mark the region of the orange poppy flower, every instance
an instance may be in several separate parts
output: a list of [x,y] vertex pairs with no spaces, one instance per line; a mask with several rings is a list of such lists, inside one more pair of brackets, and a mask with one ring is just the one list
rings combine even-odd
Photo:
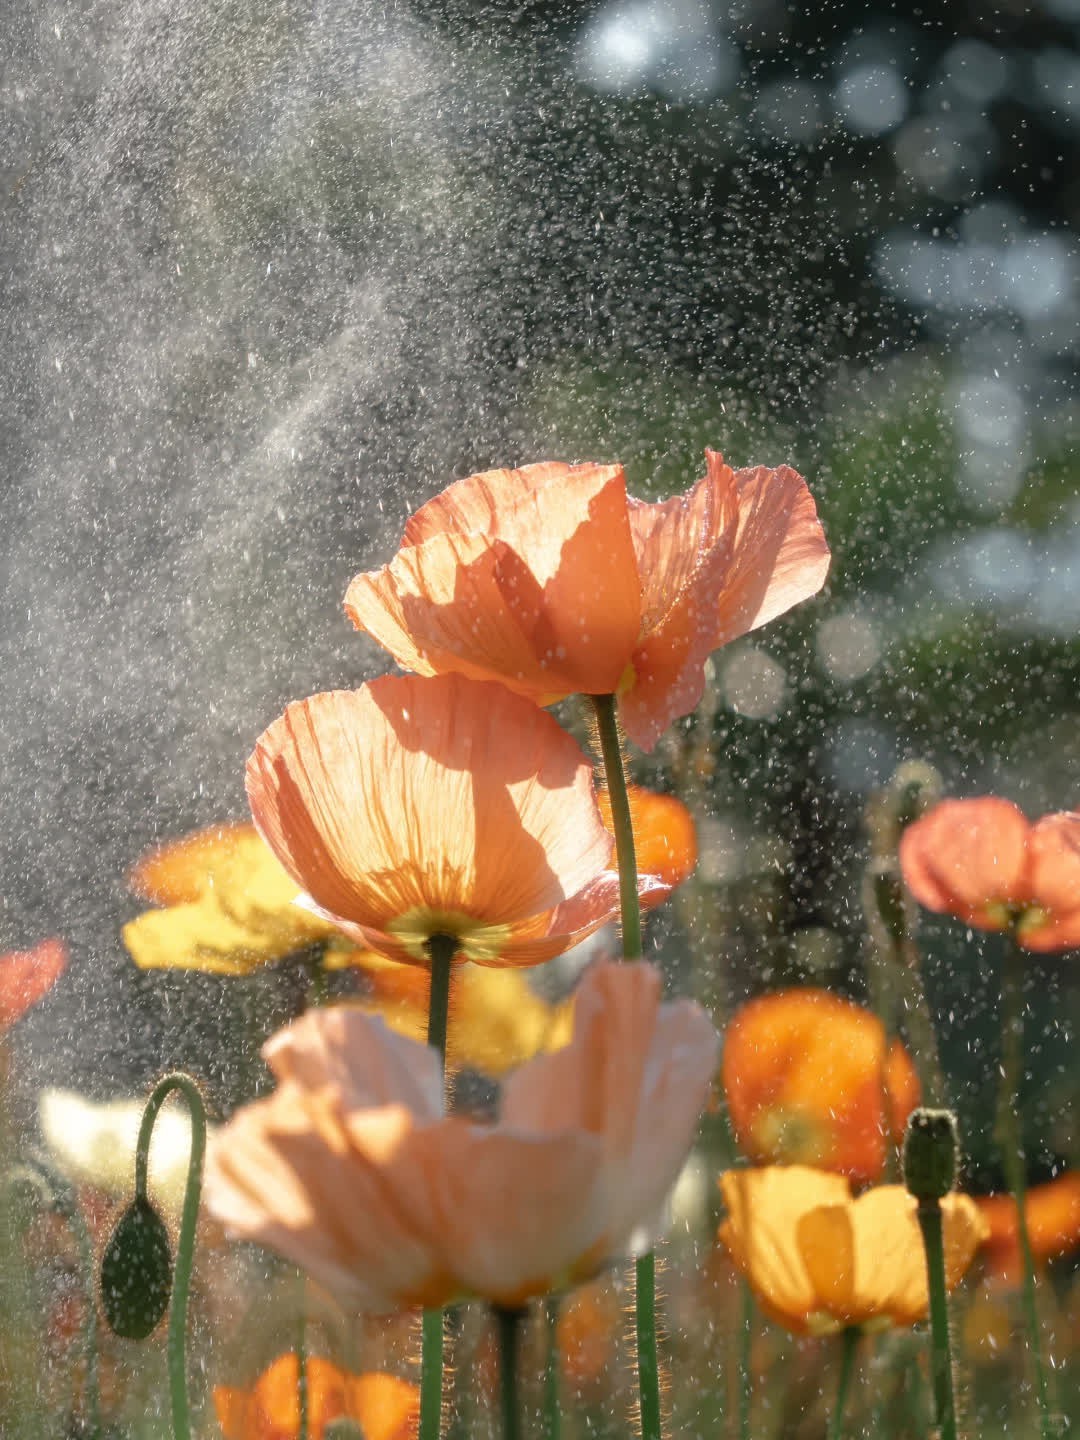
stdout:
[[1015,804],[998,797],[984,798],[943,801],[903,832],[899,852],[904,879],[915,898],[927,908],[952,915],[975,928],[1000,931],[1014,926],[1018,943],[1033,951],[1054,951],[1080,946],[1080,812],[1050,814],[1031,824]]
[[615,1260],[646,1247],[694,1135],[716,1060],[717,1038],[704,1011],[689,1001],[660,1004],[660,974],[648,964],[599,962],[588,971],[576,996],[574,1037],[567,1047],[528,1062],[506,1081],[497,1125],[444,1116],[437,1055],[347,1007],[309,1012],[263,1047],[279,1085],[271,1097],[241,1109],[211,1144],[207,1176],[207,1205],[236,1235],[280,1251],[353,1308],[380,1311],[439,1306],[471,1295],[514,1308],[547,1291],[587,1279]]
[[900,1041],[893,1041],[886,1054],[884,1029],[877,1017],[867,1010],[820,988],[795,988],[760,997],[741,1007],[725,1031],[721,1074],[733,1131],[740,1149],[757,1165],[800,1163],[842,1173],[859,1184],[878,1181],[884,1169],[889,1141],[901,1139],[909,1112],[920,1103],[920,1087],[912,1061]]
[[572,693],[618,694],[624,730],[636,743],[649,750],[673,719],[694,709],[703,692],[705,659],[712,651],[778,616],[822,587],[830,554],[804,479],[789,467],[732,470],[717,452],[706,450],[706,475],[685,495],[655,505],[628,498],[621,465],[547,463],[484,472],[455,483],[418,510],[407,523],[399,552],[387,567],[354,577],[344,604],[351,622],[381,643],[403,667],[425,675],[448,671],[496,680],[542,704]]
[[[393,1375],[380,1373],[353,1375],[321,1357],[309,1356],[306,1365],[308,1432],[310,1440],[322,1440],[326,1426],[338,1419],[356,1420],[366,1440],[409,1440],[417,1434],[419,1413],[419,1387]],[[213,1392],[214,1409],[225,1440],[298,1440],[300,1432],[299,1363],[295,1353],[279,1355],[248,1390],[217,1385]]]
[[[1028,1189],[1025,1210],[1033,1261],[1038,1265],[1069,1253],[1080,1245],[1080,1172],[1066,1172],[1051,1182]],[[982,1250],[988,1270],[1003,1281],[1018,1282],[1024,1272],[1020,1246],[1015,1198],[1006,1194],[976,1198],[976,1203],[989,1229]]]
[[[654,792],[643,787],[629,786],[628,793],[637,864],[641,871],[659,877],[670,891],[682,884],[693,872],[698,859],[697,836],[693,819],[687,807],[676,796]],[[614,834],[610,796],[606,788],[599,792],[600,811],[605,827]],[[669,891],[663,891],[648,897],[643,904],[649,906],[661,903]]]
[[[536,964],[572,947],[619,914],[618,877],[612,867],[613,839],[599,819],[590,764],[574,740],[547,714],[500,686],[448,675],[431,678],[384,677],[354,692],[328,692],[294,704],[261,737],[247,767],[248,794],[255,823],[286,870],[306,890],[321,914],[361,944],[394,960],[427,964],[427,943],[436,933],[456,938],[459,956],[484,965]],[[656,877],[642,877],[642,893],[668,889]]]
[[27,951],[12,951],[0,956],[0,1033],[5,1030],[48,993],[67,965],[68,953],[64,941],[55,938],[43,940]]
[[[852,1199],[848,1180],[838,1175],[801,1166],[726,1171],[719,1180],[728,1215],[718,1234],[767,1314],[795,1333],[823,1335],[854,1325],[912,1325],[925,1318],[928,1307],[926,1265],[914,1198],[901,1186],[880,1186]],[[950,1291],[963,1277],[985,1232],[985,1224],[971,1198],[953,1193],[942,1200],[946,1279]]]

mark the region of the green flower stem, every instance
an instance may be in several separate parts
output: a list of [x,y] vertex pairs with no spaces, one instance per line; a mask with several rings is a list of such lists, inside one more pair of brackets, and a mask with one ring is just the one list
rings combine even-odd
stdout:
[[753,1294],[747,1281],[743,1281],[740,1327],[740,1341],[738,1355],[738,1407],[740,1440],[750,1440],[752,1408],[752,1355],[754,1308]]
[[941,1201],[933,1197],[924,1197],[918,1201],[917,1214],[923,1241],[927,1269],[931,1334],[931,1350],[930,1363],[936,1424],[941,1440],[957,1440],[957,1426],[947,1294]]
[[135,1194],[137,1200],[146,1198],[150,1144],[155,1121],[165,1099],[174,1091],[182,1093],[189,1112],[191,1128],[191,1146],[177,1247],[170,1304],[167,1355],[174,1440],[190,1440],[191,1428],[186,1383],[186,1345],[187,1313],[207,1130],[205,1105],[194,1081],[183,1072],[173,1072],[163,1077],[154,1088],[143,1112],[135,1154]]
[[1024,1024],[1026,1004],[1023,993],[1025,958],[1013,936],[1006,937],[1002,976],[1002,1076],[995,1129],[1008,1188],[1016,1204],[1017,1224],[1024,1270],[1023,1296],[1029,1346],[1036,1382],[1042,1440],[1054,1440],[1056,1432],[1052,1417],[1047,1376],[1042,1353],[1041,1332],[1037,1308],[1035,1272],[1026,1213],[1026,1159],[1023,1140],[1020,1096],[1024,1057]]
[[[858,1326],[847,1326],[843,1333],[843,1337],[837,1394],[829,1430],[829,1440],[840,1440],[843,1432],[844,1414],[853,1373],[860,1332]],[[943,1433],[942,1440],[947,1440]]]
[[[629,961],[639,960],[642,955],[642,935],[636,858],[626,779],[617,721],[615,695],[608,694],[591,696],[599,737],[606,781],[610,798],[620,884],[620,901],[623,959]],[[638,1258],[636,1265],[636,1327],[640,1417],[642,1440],[659,1440],[661,1432],[655,1289],[655,1258],[651,1253]]]
[[543,1432],[544,1440],[560,1440],[561,1428],[561,1417],[559,1387],[560,1375],[560,1362],[557,1333],[559,1310],[558,1296],[550,1295],[544,1303],[545,1337],[544,1415]]
[[298,1275],[301,1303],[297,1331],[297,1354],[298,1370],[297,1381],[298,1419],[299,1423],[297,1440],[309,1440],[309,1407],[308,1362],[306,1327],[306,1289],[302,1272]]
[[[439,1440],[442,1415],[444,1357],[444,1327],[442,1309],[424,1311],[421,1335],[421,1398],[418,1440]],[[436,1050],[445,1082],[445,1069],[451,972],[457,949],[457,937],[436,933],[428,939],[426,947],[431,967],[427,1044]]]
[[620,884],[620,901],[623,959],[636,960],[642,957],[641,924],[636,857],[628,794],[616,713],[616,696],[609,694],[591,696],[599,735],[605,778],[610,798]]
[[96,1271],[91,1240],[76,1198],[65,1181],[38,1161],[14,1167],[6,1177],[10,1187],[23,1181],[35,1189],[49,1208],[64,1218],[75,1239],[85,1292],[81,1348],[86,1371],[85,1392],[86,1417],[89,1435],[95,1440],[101,1435],[101,1426],[97,1297],[95,1285]]
[[520,1440],[521,1435],[518,1372],[518,1355],[521,1325],[527,1312],[522,1309],[494,1307],[498,1331],[500,1363],[500,1387],[503,1440]]

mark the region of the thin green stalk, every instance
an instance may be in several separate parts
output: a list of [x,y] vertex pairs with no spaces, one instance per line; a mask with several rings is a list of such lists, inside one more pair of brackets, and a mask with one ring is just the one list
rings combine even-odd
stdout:
[[298,1321],[297,1346],[297,1359],[298,1365],[297,1382],[298,1414],[299,1423],[298,1440],[309,1440],[309,1400],[307,1340],[306,1331],[306,1289],[302,1272],[299,1277],[301,1305]]
[[170,1299],[167,1356],[174,1440],[190,1440],[191,1428],[186,1383],[186,1344],[187,1314],[206,1139],[206,1109],[195,1081],[182,1072],[173,1072],[163,1077],[154,1088],[143,1112],[135,1154],[135,1192],[138,1199],[146,1196],[150,1144],[155,1121],[165,1099],[175,1090],[182,1094],[189,1110],[191,1130],[191,1146]]
[[927,1268],[931,1333],[930,1367],[934,1398],[935,1418],[940,1440],[957,1440],[957,1425],[954,1390],[954,1377],[949,1322],[941,1204],[937,1197],[924,1197],[918,1201],[917,1214],[922,1236]]
[[[442,1309],[424,1311],[421,1335],[421,1396],[418,1440],[439,1440],[442,1415],[444,1358],[444,1330]],[[457,949],[457,937],[441,933],[430,936],[426,946],[431,968],[427,1043],[436,1050],[445,1081],[445,1067],[451,973]]]
[[1024,1271],[1023,1298],[1029,1346],[1036,1382],[1042,1440],[1054,1440],[1056,1433],[1052,1417],[1047,1376],[1042,1352],[1041,1333],[1037,1304],[1035,1272],[1026,1213],[1026,1158],[1022,1133],[1021,1088],[1024,1058],[1024,1024],[1026,1004],[1023,992],[1025,958],[1013,936],[1006,937],[1002,976],[1002,1075],[995,1131],[1007,1184],[1017,1209],[1017,1223]]
[[500,1362],[500,1388],[503,1440],[520,1440],[521,1433],[518,1370],[518,1354],[521,1325],[526,1314],[525,1310],[494,1307],[498,1331]]
[[740,1440],[749,1440],[751,1432],[752,1402],[752,1355],[754,1304],[752,1290],[745,1280],[742,1284],[742,1298],[738,1368],[738,1407]]
[[557,1295],[549,1295],[544,1303],[545,1337],[544,1417],[543,1430],[544,1440],[560,1440],[561,1428],[561,1417],[559,1387],[560,1375],[560,1362],[557,1331],[558,1327],[559,1303]]
[[829,1440],[841,1440],[843,1430],[844,1414],[853,1373],[860,1332],[858,1326],[849,1326],[844,1329],[837,1394],[829,1430]]
[[[620,905],[623,958],[628,961],[640,960],[642,953],[642,935],[636,857],[628,794],[617,720],[615,695],[590,696],[597,724],[606,781],[610,798],[620,884]],[[655,1258],[651,1253],[638,1258],[636,1265],[636,1332],[639,1399],[642,1440],[660,1440],[661,1430],[655,1288]]]
[[609,694],[591,696],[598,729],[605,777],[610,799],[620,881],[620,901],[623,959],[636,960],[642,957],[641,922],[636,858],[627,787],[616,713],[616,696]]

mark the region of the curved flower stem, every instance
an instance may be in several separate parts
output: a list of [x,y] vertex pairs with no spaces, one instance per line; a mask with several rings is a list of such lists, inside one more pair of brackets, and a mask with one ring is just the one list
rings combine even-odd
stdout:
[[957,1440],[957,1426],[954,1389],[953,1361],[951,1352],[941,1204],[937,1197],[924,1197],[918,1201],[917,1214],[922,1236],[927,1269],[931,1334],[931,1368],[936,1424],[941,1440]]
[[610,694],[591,696],[599,735],[605,778],[610,797],[620,883],[620,900],[623,958],[627,960],[640,960],[642,953],[641,923],[637,881],[637,866],[627,787],[616,713],[616,696]]
[[549,1295],[544,1302],[545,1332],[544,1418],[543,1429],[544,1440],[560,1440],[561,1418],[559,1389],[560,1371],[557,1326],[558,1328],[559,1302],[557,1295]]
[[143,1112],[135,1154],[135,1199],[146,1199],[150,1143],[156,1118],[166,1098],[174,1091],[182,1093],[189,1112],[191,1128],[191,1146],[174,1270],[170,1307],[167,1352],[174,1440],[190,1440],[191,1430],[186,1385],[186,1341],[187,1313],[206,1139],[206,1109],[195,1081],[182,1072],[173,1072],[163,1077],[154,1088]]
[[100,1389],[98,1345],[98,1320],[93,1249],[86,1224],[75,1197],[64,1181],[39,1161],[14,1166],[5,1178],[9,1186],[25,1181],[38,1191],[50,1209],[64,1218],[75,1239],[85,1288],[84,1315],[82,1325],[82,1350],[86,1373],[85,1390],[86,1417],[89,1435],[97,1440],[101,1433]]
[[1013,936],[1006,937],[1002,976],[1002,1075],[995,1129],[1008,1188],[1016,1204],[1018,1233],[1024,1269],[1023,1298],[1029,1345],[1036,1381],[1042,1440],[1052,1440],[1056,1433],[1052,1419],[1047,1377],[1043,1357],[1036,1294],[1035,1272],[1026,1213],[1026,1159],[1023,1140],[1020,1095],[1023,1066],[1024,1021],[1026,1004],[1023,993],[1024,956]]
[[[628,794],[616,713],[616,697],[612,694],[591,696],[599,736],[605,776],[610,798],[620,881],[620,905],[623,958],[629,961],[639,960],[643,954],[636,857]],[[658,1440],[661,1434],[655,1291],[655,1260],[651,1252],[636,1261],[636,1319],[639,1398],[642,1440]]]
[[847,1326],[844,1331],[837,1394],[829,1431],[829,1440],[841,1440],[843,1429],[844,1413],[853,1372],[860,1333],[858,1326]]
[[496,1305],[494,1311],[498,1329],[500,1364],[500,1387],[503,1440],[520,1440],[521,1433],[518,1376],[518,1353],[521,1323],[527,1313],[524,1309],[504,1308]]
[[[444,1330],[442,1309],[424,1311],[421,1334],[421,1398],[418,1440],[439,1440],[442,1419]],[[457,947],[457,937],[444,934],[433,934],[426,945],[431,968],[427,1044],[437,1051],[445,1085],[445,1069],[451,973]]]

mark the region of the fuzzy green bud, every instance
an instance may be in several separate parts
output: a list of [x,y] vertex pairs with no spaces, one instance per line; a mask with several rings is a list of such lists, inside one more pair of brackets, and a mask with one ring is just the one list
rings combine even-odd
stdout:
[[147,1338],[157,1326],[167,1310],[172,1281],[172,1256],[166,1225],[145,1196],[138,1196],[126,1209],[115,1227],[105,1250],[101,1267],[101,1300],[106,1320],[114,1333],[124,1338],[139,1340]]
[[956,1117],[952,1111],[941,1109],[917,1108],[909,1117],[903,1147],[903,1171],[906,1188],[919,1202],[940,1200],[955,1187],[958,1164],[959,1140]]

